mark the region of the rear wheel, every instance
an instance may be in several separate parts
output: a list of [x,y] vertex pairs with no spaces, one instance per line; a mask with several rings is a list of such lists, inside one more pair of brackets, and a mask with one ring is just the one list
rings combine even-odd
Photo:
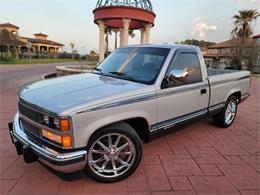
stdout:
[[213,117],[213,121],[216,126],[224,128],[229,128],[227,127],[231,126],[235,119],[237,112],[237,98],[235,96],[231,96],[228,100],[224,109],[218,114]]
[[131,175],[135,171],[139,164],[141,160],[142,156],[142,151],[141,142],[137,134],[132,127],[125,123],[119,123],[114,125],[104,128],[95,133],[92,137],[88,145],[88,159],[87,163],[86,170],[92,178],[98,181],[105,182],[115,182],[123,179]]

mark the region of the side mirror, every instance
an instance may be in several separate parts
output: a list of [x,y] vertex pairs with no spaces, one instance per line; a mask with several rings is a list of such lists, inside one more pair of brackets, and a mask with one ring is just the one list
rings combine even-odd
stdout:
[[162,86],[162,88],[166,88],[171,87],[185,83],[186,83],[187,79],[188,75],[189,77],[189,72],[185,70],[171,70],[170,72],[163,81]]
[[178,79],[183,79],[188,76],[189,76],[189,73],[185,70],[174,70],[170,71],[168,78],[169,77],[171,79],[175,79],[180,80]]

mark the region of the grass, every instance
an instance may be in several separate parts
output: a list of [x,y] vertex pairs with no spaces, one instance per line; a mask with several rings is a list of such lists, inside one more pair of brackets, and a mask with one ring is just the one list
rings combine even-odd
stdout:
[[260,79],[260,74],[252,74],[252,77],[258,79]]
[[7,61],[3,60],[0,60],[0,65],[9,65],[26,64],[43,64],[65,62],[71,62],[84,61],[88,61],[84,59],[73,59],[75,60],[71,59],[30,59],[32,60],[26,59],[12,59]]

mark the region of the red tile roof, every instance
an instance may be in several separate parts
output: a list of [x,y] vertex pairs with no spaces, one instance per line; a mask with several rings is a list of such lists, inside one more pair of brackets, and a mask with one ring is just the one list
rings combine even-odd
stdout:
[[48,35],[41,33],[37,33],[33,35],[37,36],[48,37]]
[[[240,39],[232,39],[222,42],[216,44],[208,47],[208,49],[214,49],[227,48],[231,48],[236,46],[240,44]],[[252,38],[248,38],[245,43],[244,45],[249,45],[253,44],[253,40],[254,41]]]
[[48,40],[37,39],[25,37],[19,37],[25,39],[29,40],[28,41],[28,42],[35,43],[39,43],[51,45],[60,46],[65,46],[62,44],[54,41]]
[[19,29],[19,27],[14,25],[10,23],[2,23],[1,25],[0,23],[0,27],[7,27],[12,28]]
[[[231,48],[235,47],[241,43],[240,41],[242,40],[239,39],[232,39],[222,42],[216,44],[208,47],[208,49],[216,49],[227,48]],[[248,38],[246,39],[244,44],[242,45],[247,46],[251,46],[255,44],[255,40],[254,39],[259,37],[260,35],[259,33],[258,35],[257,35],[252,38]],[[258,43],[257,46],[260,46]]]
[[232,57],[232,54],[229,53],[223,54],[209,53],[210,52],[203,54],[204,59],[205,58],[209,57],[207,58],[219,58],[223,57],[230,58]]

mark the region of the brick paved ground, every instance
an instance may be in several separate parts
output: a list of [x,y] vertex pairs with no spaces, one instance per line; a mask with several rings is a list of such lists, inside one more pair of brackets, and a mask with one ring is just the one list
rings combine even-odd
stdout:
[[19,67],[1,68],[1,102],[0,109],[1,113],[0,130],[1,150],[0,154],[1,194],[58,194],[93,194],[97,193],[102,194],[215,194],[260,194],[260,128],[259,105],[260,99],[259,95],[260,85],[260,80],[253,80],[252,87],[252,96],[244,103],[240,105],[238,115],[236,120],[232,127],[228,129],[220,129],[213,126],[211,120],[202,122],[155,140],[150,143],[144,145],[144,157],[140,167],[132,176],[121,182],[113,184],[102,184],[95,182],[86,176],[77,181],[69,182],[63,181],[48,171],[38,163],[28,165],[23,162],[22,158],[17,157],[14,148],[10,142],[7,126],[7,122],[12,118],[16,110],[16,94],[19,86],[23,83],[39,78],[40,75],[54,70],[54,65],[43,66],[43,65],[35,66],[23,66]]

